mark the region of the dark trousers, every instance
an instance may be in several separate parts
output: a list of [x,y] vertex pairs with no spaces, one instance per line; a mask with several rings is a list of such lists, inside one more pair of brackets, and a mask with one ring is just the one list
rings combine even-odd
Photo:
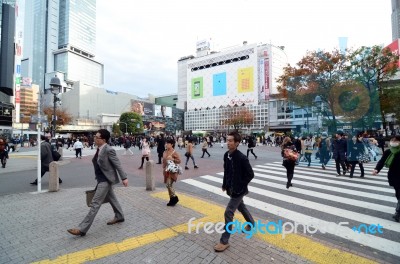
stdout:
[[347,173],[346,172],[346,166],[345,161],[339,158],[337,158],[335,159],[336,165],[336,169],[338,174],[340,174],[340,166],[341,166],[343,170],[343,174]]
[[287,172],[287,184],[290,185],[294,175],[295,161],[285,160],[283,162],[283,166],[286,168]]
[[353,175],[355,168],[355,167],[358,163],[360,168],[361,174],[361,176],[364,176],[364,168],[362,163],[357,161],[352,161],[350,162],[351,166],[351,169],[350,176],[354,176]]
[[163,156],[163,155],[162,151],[161,154],[159,151],[158,156],[158,163],[161,164],[161,160]]
[[148,162],[149,161],[149,157],[147,155],[146,157],[142,157],[141,160],[141,166],[139,167],[143,167],[144,161],[145,158]]
[[207,149],[202,149],[203,153],[201,158],[203,158],[206,152],[207,153],[209,157],[211,155],[209,154]]
[[308,163],[309,167],[311,163],[311,154],[313,153],[305,153],[304,156],[305,154],[305,158]]
[[[234,214],[237,209],[241,214],[242,214],[246,221],[252,223],[254,227],[254,220],[244,203],[243,200],[244,195],[242,195],[236,198],[231,197],[229,201],[224,214],[225,222],[225,227],[228,223],[233,221]],[[220,239],[221,244],[228,244],[229,239],[231,234],[227,232],[225,228],[223,229],[225,230]],[[230,230],[232,230],[231,227],[232,227],[230,224]]]
[[247,157],[249,157],[249,153],[251,152],[256,159],[257,157],[253,151],[253,150],[254,149],[250,148],[248,149],[247,150]]
[[81,158],[82,156],[82,150],[83,149],[79,148],[75,150],[76,152],[76,157],[78,157],[78,154]]

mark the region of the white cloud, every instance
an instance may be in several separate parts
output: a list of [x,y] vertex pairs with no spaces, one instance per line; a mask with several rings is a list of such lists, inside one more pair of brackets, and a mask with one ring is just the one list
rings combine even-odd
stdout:
[[275,45],[283,45],[290,61],[295,62],[308,50],[324,49],[329,50],[338,46],[338,37],[348,37],[348,47],[358,47],[362,45],[387,44],[391,43],[391,12],[390,1],[374,0],[341,0],[331,1],[309,0],[277,0],[273,1],[257,0],[204,0],[200,1],[186,0],[153,0],[141,1],[119,0],[97,0],[97,58],[105,64],[105,89],[127,92],[141,96],[145,96],[149,93],[157,95],[172,93],[177,91],[177,60],[181,57],[195,53],[196,40],[212,38],[213,48],[217,50],[234,45],[240,45],[245,39],[249,43],[271,43]]

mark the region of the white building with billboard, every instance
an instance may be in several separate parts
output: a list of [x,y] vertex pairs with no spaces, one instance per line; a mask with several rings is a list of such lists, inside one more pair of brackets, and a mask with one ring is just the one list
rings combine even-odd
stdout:
[[254,114],[254,122],[245,126],[249,132],[264,130],[268,125],[268,100],[271,94],[277,94],[277,84],[275,79],[281,75],[284,67],[287,63],[287,57],[282,47],[277,47],[270,44],[257,45],[244,42],[242,46],[219,52],[215,52],[196,58],[189,56],[181,58],[178,62],[178,101],[177,106],[186,110],[185,117],[185,130],[206,131],[214,131],[229,130],[223,125],[226,118],[227,111],[235,111],[235,109],[246,108]]

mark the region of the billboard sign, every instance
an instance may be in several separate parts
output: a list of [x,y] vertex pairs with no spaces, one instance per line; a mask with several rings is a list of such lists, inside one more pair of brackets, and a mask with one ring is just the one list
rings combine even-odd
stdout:
[[160,117],[172,117],[172,108],[164,105],[154,105],[154,115]]
[[139,114],[143,116],[144,115],[154,115],[154,110],[153,112],[154,107],[152,103],[136,100],[131,100],[131,111]]
[[228,51],[212,54],[208,56],[192,59],[187,65],[187,109],[190,110],[210,108],[216,108],[230,106],[240,103],[240,105],[258,105],[259,91],[257,48],[256,44],[252,44],[233,49]]

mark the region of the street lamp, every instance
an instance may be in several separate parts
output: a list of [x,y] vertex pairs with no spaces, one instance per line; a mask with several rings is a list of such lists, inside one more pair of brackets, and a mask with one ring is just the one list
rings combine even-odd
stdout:
[[125,125],[125,135],[127,135],[127,123],[126,122],[118,121],[118,123],[124,123]]
[[61,94],[61,89],[62,87],[60,79],[56,76],[52,78],[51,79],[50,84],[50,88],[47,89],[50,90],[54,97],[53,98],[53,110],[52,129],[52,137],[55,137],[56,129],[56,105],[57,101],[60,101],[59,97],[58,99],[57,96],[60,92]]
[[314,102],[317,106],[317,120],[318,132],[318,136],[320,132],[319,116],[320,114],[322,101],[320,96],[318,95],[317,95],[314,100]]
[[21,131],[21,135],[20,142],[22,148],[23,146],[24,139],[23,128],[23,122],[22,118],[24,118],[24,114],[21,113],[20,115]]

